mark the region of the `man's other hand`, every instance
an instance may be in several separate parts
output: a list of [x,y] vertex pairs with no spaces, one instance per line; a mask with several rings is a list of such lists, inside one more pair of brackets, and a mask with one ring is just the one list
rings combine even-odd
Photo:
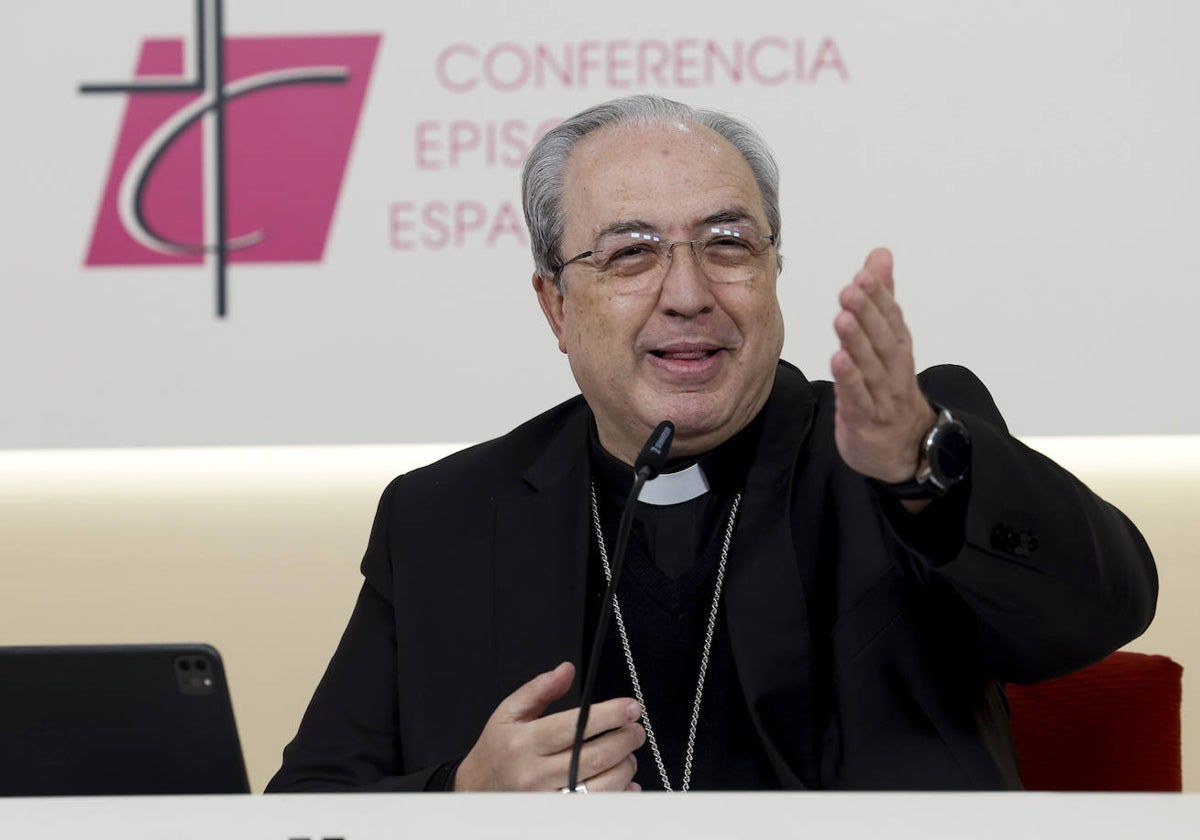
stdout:
[[933,426],[937,417],[916,382],[912,339],[894,295],[893,257],[886,248],[873,249],[862,268],[838,296],[841,308],[833,323],[841,345],[830,361],[836,396],[835,437],[840,456],[854,471],[883,482],[898,483],[915,478],[921,439]]
[[[491,716],[477,742],[458,767],[453,787],[454,791],[555,791],[567,786],[571,751],[578,715],[578,708],[540,717],[548,705],[566,694],[574,678],[574,666],[565,661],[553,670],[538,675],[503,700]],[[641,790],[632,780],[637,765],[633,753],[645,742],[645,731],[639,722],[641,709],[633,698],[619,698],[592,705],[579,762],[579,780],[591,792]]]

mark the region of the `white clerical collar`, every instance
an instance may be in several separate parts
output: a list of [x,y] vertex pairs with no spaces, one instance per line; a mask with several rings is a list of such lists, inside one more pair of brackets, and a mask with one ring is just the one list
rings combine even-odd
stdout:
[[669,473],[660,473],[657,477],[646,482],[639,497],[640,502],[660,506],[677,504],[692,500],[708,492],[710,485],[700,465],[696,463],[682,470]]

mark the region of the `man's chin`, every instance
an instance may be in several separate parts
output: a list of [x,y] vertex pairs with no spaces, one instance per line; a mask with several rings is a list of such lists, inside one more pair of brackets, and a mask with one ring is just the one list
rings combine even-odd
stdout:
[[733,417],[719,423],[714,423],[711,413],[703,417],[696,417],[677,412],[674,416],[667,416],[675,425],[676,429],[671,451],[672,457],[700,455],[719,446],[739,431],[746,424]]
[[643,416],[651,428],[663,420],[671,420],[676,428],[671,456],[690,456],[705,453],[719,446],[742,430],[760,411],[766,395],[759,399],[753,394],[740,393],[733,395],[720,391],[700,393],[677,394],[671,399],[659,402],[657,406],[662,416]]

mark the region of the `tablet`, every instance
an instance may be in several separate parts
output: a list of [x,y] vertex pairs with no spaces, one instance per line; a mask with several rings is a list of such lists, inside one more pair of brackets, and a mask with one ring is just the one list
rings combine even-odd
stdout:
[[249,793],[249,788],[222,661],[214,647],[202,644],[148,645],[0,647],[0,796]]

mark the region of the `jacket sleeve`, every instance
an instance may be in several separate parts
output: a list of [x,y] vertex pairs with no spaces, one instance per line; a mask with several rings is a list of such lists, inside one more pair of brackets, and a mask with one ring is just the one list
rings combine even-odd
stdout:
[[942,366],[925,371],[919,379],[927,397],[951,409],[967,426],[972,440],[968,485],[911,517],[885,504],[893,531],[911,554],[923,584],[957,601],[972,627],[989,672],[1002,681],[1023,683],[1052,678],[1091,664],[1144,632],[1154,614],[1159,584],[1150,548],[1132,522],[1059,465],[1011,437],[986,387],[971,373],[962,367]]
[[373,791],[418,791],[444,788],[447,779],[446,766],[433,766],[409,773],[401,772],[397,704],[396,643],[387,542],[390,501],[399,478],[385,490],[378,509],[363,563],[365,580],[346,630],[313,696],[294,739],[284,750],[282,766],[266,787],[266,792]]

